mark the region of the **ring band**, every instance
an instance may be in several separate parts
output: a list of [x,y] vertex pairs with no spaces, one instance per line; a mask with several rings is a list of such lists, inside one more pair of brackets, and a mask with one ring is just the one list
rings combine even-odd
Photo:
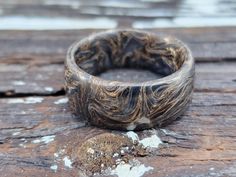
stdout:
[[[73,44],[68,50],[67,57],[65,63],[65,71],[66,89],[69,100],[70,107],[73,113],[87,120],[90,124],[101,127],[106,128],[122,130],[140,130],[169,124],[183,113],[191,99],[191,95],[193,90],[194,74],[194,60],[188,47],[180,41],[176,39],[167,37],[160,37],[152,33],[134,30],[113,30],[92,35],[80,41]],[[99,74],[109,69],[118,68],[137,68],[148,69],[153,72],[165,76],[159,79],[142,82],[126,82],[105,80],[97,76]]]

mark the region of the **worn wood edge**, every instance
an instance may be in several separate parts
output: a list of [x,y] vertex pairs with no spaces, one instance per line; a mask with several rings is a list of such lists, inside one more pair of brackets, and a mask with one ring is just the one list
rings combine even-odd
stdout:
[[[11,61],[11,63],[26,63],[28,64],[34,61],[34,62],[39,64],[44,63],[46,64],[51,62],[58,63],[63,63],[68,47],[77,39],[81,39],[93,33],[97,32],[102,30],[90,29],[84,30],[77,30],[61,31],[63,30],[55,31],[1,31],[0,38],[0,45],[2,49],[0,53],[0,63],[7,63]],[[235,31],[236,27],[219,27],[215,28],[214,27],[210,28],[184,28],[166,29],[168,28],[148,30],[149,31],[155,32],[158,34],[165,35],[174,36],[182,40],[190,47],[197,62],[230,61],[235,61],[235,55],[236,38]]]
[[[0,84],[0,97],[9,97],[38,96],[51,96],[59,96],[65,94],[64,87],[64,65],[62,64],[37,65],[13,64],[9,60],[10,64],[0,64],[0,82],[5,84]],[[236,93],[236,76],[235,72],[236,62],[219,62],[215,63],[196,63],[195,89],[196,92],[209,92],[232,93]]]
[[[223,175],[230,175],[234,174],[235,166],[235,151],[236,147],[235,140],[235,123],[234,118],[236,115],[235,109],[236,103],[236,95],[231,93],[194,93],[192,104],[182,118],[170,125],[157,132],[159,136],[166,145],[159,148],[158,152],[143,158],[137,157],[138,160],[148,166],[156,167],[151,171],[143,176],[163,176],[168,174],[174,176],[186,176],[193,174],[206,176],[212,173]],[[64,99],[64,97],[43,97],[42,102],[33,103],[19,103],[19,98],[0,99],[0,104],[2,108],[0,118],[1,122],[0,132],[1,136],[0,145],[1,166],[1,170],[5,173],[11,171],[8,174],[16,173],[21,176],[49,174],[54,177],[60,173],[66,176],[75,175],[79,172],[74,168],[67,168],[63,162],[65,154],[58,159],[54,157],[54,153],[67,146],[71,149],[71,141],[78,142],[83,142],[89,138],[106,132],[111,133],[115,133],[109,131],[85,126],[81,120],[72,117],[68,110],[64,110],[67,103],[59,100]],[[53,136],[53,140],[47,143],[42,142],[36,143],[40,138],[49,136]],[[59,169],[55,172],[50,167],[57,164]],[[138,132],[139,136],[145,134],[145,132]],[[26,102],[28,97],[22,99]],[[11,169],[24,169],[17,171]],[[169,168],[167,173],[166,164]],[[59,105],[54,103],[60,101]],[[30,99],[35,101],[40,99]]]

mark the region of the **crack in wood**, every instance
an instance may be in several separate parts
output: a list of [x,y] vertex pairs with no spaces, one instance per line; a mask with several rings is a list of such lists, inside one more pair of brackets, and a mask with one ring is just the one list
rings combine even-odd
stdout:
[[21,92],[15,93],[15,91],[14,90],[10,90],[9,92],[9,90],[4,92],[0,92],[0,99],[3,98],[18,98],[25,97],[40,96],[53,96],[58,97],[56,96],[61,96],[65,95],[65,91],[63,87],[62,89],[60,89],[56,91],[49,93],[35,93],[37,92],[33,93],[19,93]]

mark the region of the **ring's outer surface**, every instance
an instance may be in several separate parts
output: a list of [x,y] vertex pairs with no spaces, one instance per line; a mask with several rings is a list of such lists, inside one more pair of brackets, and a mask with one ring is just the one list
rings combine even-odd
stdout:
[[[193,89],[194,71],[194,60],[189,49],[179,40],[172,38],[162,38],[152,33],[133,30],[117,30],[98,33],[73,44],[68,51],[65,63],[65,72],[66,88],[70,106],[72,111],[77,115],[81,116],[93,125],[105,128],[124,130],[139,130],[165,125],[171,122],[181,115],[185,110],[191,98],[191,94]],[[96,76],[98,74],[108,69],[117,68],[123,67],[144,68],[165,76],[162,78],[145,82],[125,82],[105,80]]]

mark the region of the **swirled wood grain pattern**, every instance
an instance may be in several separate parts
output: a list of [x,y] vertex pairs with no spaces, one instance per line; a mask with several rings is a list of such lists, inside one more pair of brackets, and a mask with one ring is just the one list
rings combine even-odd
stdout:
[[[69,50],[65,64],[65,74],[66,86],[70,104],[72,110],[75,114],[83,116],[90,124],[113,129],[134,130],[139,130],[167,124],[179,117],[186,108],[190,100],[193,88],[194,68],[194,60],[189,50],[183,43],[176,39],[166,37],[166,38],[159,37],[151,33],[131,30],[115,30],[96,34],[82,40],[73,44]],[[99,73],[112,68],[137,68],[148,69],[155,73],[163,75],[163,78],[144,82],[130,82],[110,81],[97,77]]]

